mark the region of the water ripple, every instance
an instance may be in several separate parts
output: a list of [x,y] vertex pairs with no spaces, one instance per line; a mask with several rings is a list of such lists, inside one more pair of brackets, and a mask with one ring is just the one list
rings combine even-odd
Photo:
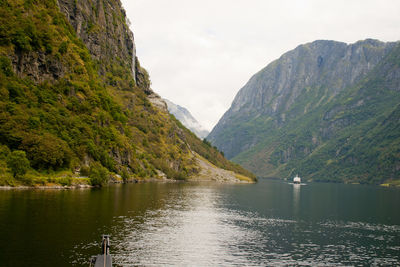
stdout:
[[197,188],[188,192],[175,192],[176,196],[170,196],[170,202],[159,208],[147,211],[141,214],[114,217],[115,223],[112,236],[114,260],[116,266],[259,266],[267,265],[282,266],[290,265],[303,266],[400,265],[400,226],[367,223],[363,222],[346,222],[330,220],[319,221],[291,220],[271,217],[254,212],[235,209],[234,205],[227,204],[218,191],[212,188]]

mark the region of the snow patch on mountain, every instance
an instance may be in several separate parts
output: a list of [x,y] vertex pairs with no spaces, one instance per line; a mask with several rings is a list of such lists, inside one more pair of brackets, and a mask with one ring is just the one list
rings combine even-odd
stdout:
[[167,103],[168,109],[168,111],[172,114],[186,127],[194,133],[200,138],[202,139],[206,137],[209,133],[191,114],[187,109],[179,105],[177,105],[170,101],[166,99],[163,100]]

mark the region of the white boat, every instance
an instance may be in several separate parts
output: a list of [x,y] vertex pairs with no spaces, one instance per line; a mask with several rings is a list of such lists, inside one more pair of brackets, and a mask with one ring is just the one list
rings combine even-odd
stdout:
[[297,174],[293,179],[293,183],[296,184],[300,184],[301,183],[301,179]]

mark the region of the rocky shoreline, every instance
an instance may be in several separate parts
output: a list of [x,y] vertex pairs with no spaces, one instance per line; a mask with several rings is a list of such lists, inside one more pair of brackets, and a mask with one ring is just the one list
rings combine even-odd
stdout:
[[210,181],[220,183],[256,183],[249,178],[231,171],[226,170],[219,168],[215,166],[211,163],[196,153],[196,158],[198,166],[200,166],[200,172],[195,176],[189,179],[189,181]]
[[0,186],[0,190],[25,190],[40,189],[38,190],[45,189],[66,190],[71,189],[84,189],[93,188],[96,186],[93,186],[85,184],[76,184],[78,185],[64,186],[60,185],[38,186]]
[[[201,171],[198,175],[191,177],[186,180],[178,180],[163,178],[135,179],[130,180],[125,183],[180,183],[203,182],[212,182],[220,184],[222,183],[229,184],[243,184],[256,183],[253,181],[245,179],[241,179],[233,172],[220,169],[210,165],[207,161],[203,161],[199,160],[201,165],[206,165]],[[30,186],[25,185],[13,186],[0,186],[0,191],[3,190],[62,190],[85,189],[100,188],[99,186],[95,186],[86,184],[61,185],[57,184],[53,184],[49,185],[36,185]],[[107,185],[119,184],[123,184],[123,181],[112,181]]]

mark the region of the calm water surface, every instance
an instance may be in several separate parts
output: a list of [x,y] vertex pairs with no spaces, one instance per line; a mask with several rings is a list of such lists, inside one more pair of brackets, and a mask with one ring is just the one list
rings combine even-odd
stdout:
[[257,185],[244,185],[188,184],[135,184],[111,186],[100,190],[75,190],[67,191],[45,190],[30,191],[24,190],[0,191],[0,266],[87,266],[90,256],[98,253],[101,234],[106,233],[111,235],[111,249],[115,266],[158,266],[162,265],[197,266],[323,265],[400,265],[400,190],[373,186],[313,183],[300,186],[277,181],[261,180]]

